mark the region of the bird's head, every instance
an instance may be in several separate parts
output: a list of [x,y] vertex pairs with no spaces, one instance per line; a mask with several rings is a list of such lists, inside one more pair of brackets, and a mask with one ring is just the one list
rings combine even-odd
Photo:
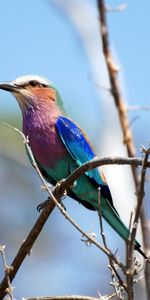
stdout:
[[0,82],[0,89],[10,92],[14,95],[18,102],[20,106],[22,111],[26,110],[29,107],[33,107],[36,109],[46,106],[50,107],[53,105],[59,106],[61,110],[62,108],[63,110],[63,103],[59,94],[57,90],[54,86],[48,79],[35,75],[29,75],[27,76],[23,76],[18,78],[13,81],[7,82]]

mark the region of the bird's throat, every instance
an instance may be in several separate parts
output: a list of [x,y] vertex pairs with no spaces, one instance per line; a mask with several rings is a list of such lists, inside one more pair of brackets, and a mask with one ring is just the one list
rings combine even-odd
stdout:
[[35,111],[33,107],[29,109],[27,110],[29,111],[24,112],[23,117],[23,132],[27,137],[28,135],[29,143],[30,145],[34,156],[40,164],[41,164],[46,167],[54,167],[57,161],[62,159],[66,154],[66,151],[60,138],[55,125],[60,113],[58,110],[56,111],[51,110],[51,112],[47,111],[42,112],[42,110],[36,110]]

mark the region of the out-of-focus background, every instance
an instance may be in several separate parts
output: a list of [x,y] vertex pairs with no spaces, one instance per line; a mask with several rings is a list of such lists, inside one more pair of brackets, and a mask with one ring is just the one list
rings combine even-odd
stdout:
[[[109,83],[101,47],[97,7],[95,0],[45,0],[41,1],[33,0],[20,1],[0,0],[0,36],[1,40],[0,55],[0,80],[11,80],[25,74],[36,74],[43,75],[55,83],[60,91],[68,113],[87,133],[94,146],[98,156],[115,155],[125,156],[126,152],[122,144],[122,137],[115,107],[109,92]],[[110,274],[107,267],[108,261],[104,254],[93,246],[88,247],[80,240],[81,236],[64,218],[57,209],[55,209],[34,246],[31,254],[24,262],[13,283],[15,287],[14,293],[16,298],[46,295],[80,294],[97,296],[97,289],[102,295],[112,291]],[[6,245],[7,262],[11,263],[22,241],[27,235],[38,216],[36,206],[46,199],[47,195],[40,190],[40,181],[31,166],[26,156],[22,139],[17,133],[2,123],[6,122],[21,129],[21,115],[18,105],[13,97],[9,94],[1,91],[0,96],[0,236],[0,243]],[[129,107],[137,105],[148,106],[150,101],[149,78],[150,62],[149,58],[150,48],[150,20],[149,16],[150,4],[149,0],[139,1],[126,1],[127,7],[123,12],[108,12],[111,51],[120,70],[119,78],[123,96]],[[124,220],[128,224],[131,211],[135,205],[134,189],[130,169],[126,167],[107,166],[105,170],[117,209]],[[138,155],[140,155],[140,145],[148,146],[149,140],[150,113],[148,109],[140,111],[130,110],[129,115],[133,132]],[[67,197],[65,204],[68,213],[88,232],[95,232],[100,241],[98,218],[96,213],[89,211]],[[109,245],[114,252],[118,248],[120,259],[124,260],[124,243],[104,221],[105,233]],[[148,217],[150,216],[149,195],[149,182],[147,182],[145,204]],[[143,288],[143,281],[137,287],[136,293],[140,299],[144,299]],[[123,3],[122,1],[107,1],[107,5],[114,8]],[[0,278],[4,277],[3,272],[2,262],[0,257]]]

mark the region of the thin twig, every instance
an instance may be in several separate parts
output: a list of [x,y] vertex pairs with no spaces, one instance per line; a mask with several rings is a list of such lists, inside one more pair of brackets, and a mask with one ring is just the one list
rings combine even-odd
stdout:
[[4,245],[0,245],[0,251],[2,258],[4,267],[5,273],[7,284],[7,293],[9,296],[11,300],[13,300],[14,299],[13,294],[13,287],[11,286],[9,274],[10,274],[11,267],[7,265],[5,253],[5,247]]
[[127,7],[127,5],[128,4],[125,3],[121,4],[118,6],[114,8],[107,6],[106,9],[107,12],[120,12],[124,11]]
[[134,298],[133,283],[133,277],[135,273],[133,259],[133,254],[134,250],[135,240],[140,213],[141,208],[144,196],[144,188],[146,172],[147,167],[146,166],[150,153],[150,148],[147,149],[143,148],[142,151],[144,152],[144,156],[142,169],[141,174],[141,178],[139,190],[137,193],[138,202],[137,205],[135,213],[135,215],[129,238],[127,250],[127,278],[128,294],[129,300],[131,300]]
[[132,105],[134,106],[129,106],[127,107],[127,111],[142,111],[142,110],[147,112],[148,111],[150,110],[150,106],[148,105]]
[[142,165],[141,178],[140,185],[138,193],[137,192],[138,201],[135,213],[135,215],[132,227],[130,241],[130,246],[129,248],[132,253],[133,253],[135,237],[136,236],[138,221],[139,221],[140,213],[141,208],[144,196],[145,195],[144,190],[145,178],[146,174],[147,164],[150,153],[150,148],[146,149],[143,148],[142,151],[144,152],[143,167]]
[[102,237],[103,243],[105,248],[108,248],[107,245],[105,236],[103,226],[102,216],[101,209],[101,202],[100,204],[101,200],[101,193],[100,195],[101,191],[100,186],[98,189],[98,212],[100,227],[100,233]]
[[110,295],[101,296],[100,298],[96,298],[88,296],[72,295],[59,296],[43,297],[39,297],[25,298],[25,300],[109,300],[113,298],[116,294],[114,293]]

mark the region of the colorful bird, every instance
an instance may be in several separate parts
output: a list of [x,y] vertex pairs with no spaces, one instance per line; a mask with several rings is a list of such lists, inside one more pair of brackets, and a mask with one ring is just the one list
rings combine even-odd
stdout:
[[[11,92],[16,98],[21,108],[23,121],[23,132],[29,139],[30,146],[36,161],[42,173],[46,180],[54,185],[71,174],[75,169],[87,161],[94,158],[95,156],[93,149],[83,130],[68,117],[64,109],[63,102],[59,93],[55,86],[51,82],[44,78],[34,75],[23,76],[11,82],[4,82],[0,83],[0,89]],[[104,218],[117,233],[126,241],[127,241],[129,234],[129,230],[121,220],[118,213],[114,207],[112,197],[104,176],[103,172],[98,169],[95,169],[87,172],[79,178],[74,186],[68,191],[68,195],[75,200],[76,200],[89,209],[98,211],[98,187],[100,187],[101,200],[100,201],[102,215]],[[135,242],[135,249],[141,253],[146,258],[145,254],[141,251],[141,246],[137,240]]]

